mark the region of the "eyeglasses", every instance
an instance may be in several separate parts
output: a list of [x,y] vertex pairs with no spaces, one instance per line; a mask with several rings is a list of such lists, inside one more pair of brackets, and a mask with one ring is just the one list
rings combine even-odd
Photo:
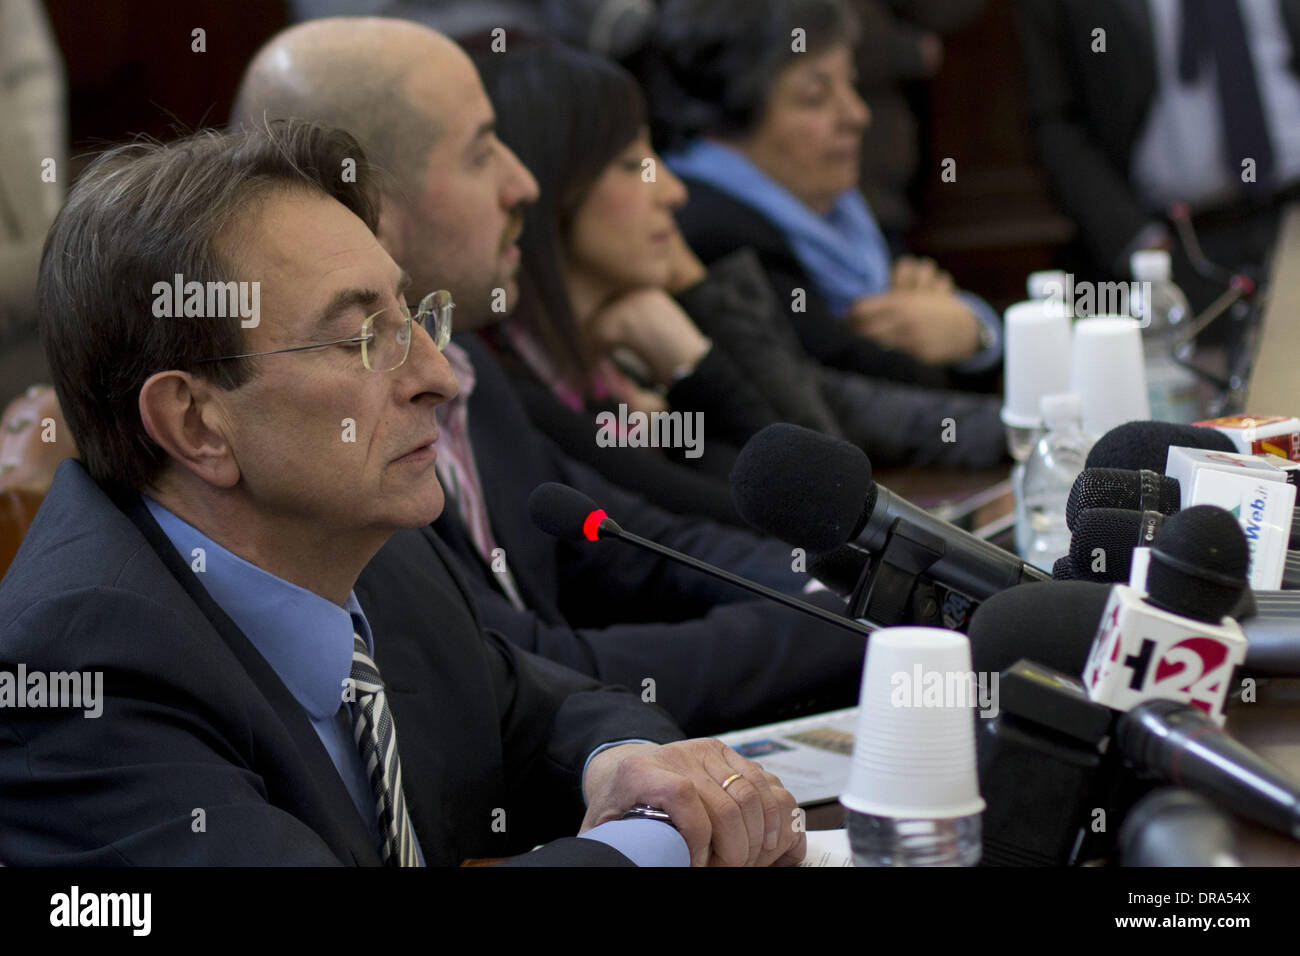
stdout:
[[199,364],[289,352],[307,351],[341,345],[359,344],[363,366],[368,370],[384,372],[393,370],[403,365],[409,355],[412,322],[426,328],[438,350],[442,351],[450,341],[455,305],[448,290],[439,290],[428,294],[420,302],[416,313],[413,317],[405,304],[376,312],[365,319],[357,336],[318,344],[223,356],[201,360]]

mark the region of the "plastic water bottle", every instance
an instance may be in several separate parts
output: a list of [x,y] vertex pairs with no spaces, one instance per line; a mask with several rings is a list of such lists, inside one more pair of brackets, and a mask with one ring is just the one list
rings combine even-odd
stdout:
[[1082,431],[1082,410],[1080,398],[1075,392],[1043,396],[1041,404],[1045,433],[1026,462],[1023,483],[1023,498],[1028,527],[1027,552],[1021,557],[1049,573],[1057,559],[1068,554],[1071,536],[1065,517],[1067,500],[1075,479],[1082,470],[1093,440]]
[[946,819],[900,819],[850,811],[847,826],[854,867],[935,866],[974,866],[979,862],[982,851],[982,814]]
[[[1189,424],[1202,418],[1196,392],[1197,376],[1175,360],[1175,341],[1190,319],[1190,309],[1185,294],[1172,280],[1170,254],[1162,250],[1141,250],[1131,255],[1132,273],[1138,284],[1130,303],[1132,314],[1141,322],[1147,387],[1152,420]],[[1185,359],[1190,357],[1192,346],[1188,342],[1178,354]]]
[[[1034,425],[1015,427],[1007,425],[1007,443],[1014,464],[1009,477],[1012,488],[1014,508],[1014,549],[1023,560],[1029,557],[1030,527],[1024,501],[1024,484],[1025,464],[1042,435],[1041,420]],[[1033,272],[1027,277],[1026,286],[1029,299],[1033,301],[1045,301],[1056,300],[1064,302],[1068,280],[1067,273],[1062,270],[1044,270]]]

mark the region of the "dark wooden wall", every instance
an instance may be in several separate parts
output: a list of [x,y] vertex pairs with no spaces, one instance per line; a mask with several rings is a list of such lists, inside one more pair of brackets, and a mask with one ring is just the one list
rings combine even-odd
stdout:
[[[262,43],[288,22],[282,0],[118,0],[114,3],[82,0],[45,0],[63,54],[69,87],[69,132],[72,149],[74,174],[84,163],[84,154],[143,132],[166,140],[185,130],[226,123],[242,70]],[[206,53],[192,52],[192,31],[198,27],[206,31]]]
[[[1030,135],[1022,55],[1014,18],[1015,0],[988,0],[984,16],[972,26],[945,38],[945,65],[928,90],[928,115],[922,114],[923,158],[919,190],[919,222],[910,240],[914,249],[934,257],[952,273],[960,285],[981,293],[999,308],[1025,297],[1024,279],[1031,270],[1068,266],[1068,245],[1074,234],[1074,224],[1056,208],[1036,159]],[[942,162],[948,156],[956,160],[956,181],[941,181]]]

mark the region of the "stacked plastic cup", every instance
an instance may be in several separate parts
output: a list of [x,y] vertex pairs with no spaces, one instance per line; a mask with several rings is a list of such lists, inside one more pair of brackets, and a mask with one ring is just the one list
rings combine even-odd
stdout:
[[[1069,316],[1062,300],[1036,298],[1010,306],[1004,314],[1004,364],[1005,400],[1001,415],[1006,431],[1008,448],[1016,463],[1011,475],[1015,505],[1015,540],[1017,553],[1026,557],[1029,546],[1029,518],[1023,506],[1024,465],[1042,432],[1040,402],[1043,396],[1059,392],[1070,375],[1071,330]],[[1054,273],[1050,277],[1060,276],[1060,288],[1064,290],[1064,273]],[[1033,276],[1050,276],[1044,272]]]
[[1041,427],[1040,402],[1044,395],[1060,392],[1069,379],[1071,364],[1071,324],[1063,303],[1049,300],[1019,302],[1009,307],[1004,314],[1005,355],[1004,359],[1005,399],[1001,417],[1008,430],[1008,442],[1014,458],[1022,462],[1032,449],[1036,431]]
[[1130,317],[1101,316],[1076,321],[1074,328],[1070,390],[1078,393],[1082,401],[1084,431],[1096,439],[1116,426],[1134,420],[1146,420],[1150,418],[1140,324]]
[[938,628],[900,627],[882,629],[871,635],[866,657],[854,751],[847,790],[839,798],[849,812],[848,831],[855,866],[968,866],[977,864],[981,850],[981,815],[985,806],[978,789],[974,724],[977,699],[968,637],[959,633]]

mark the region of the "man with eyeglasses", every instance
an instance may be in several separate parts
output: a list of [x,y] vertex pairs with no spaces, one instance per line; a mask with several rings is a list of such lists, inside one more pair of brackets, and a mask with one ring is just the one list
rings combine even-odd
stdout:
[[664,560],[613,542],[581,549],[535,529],[526,506],[532,488],[550,480],[576,486],[631,530],[792,594],[807,584],[788,547],[745,530],[666,512],[568,457],[532,423],[488,345],[474,333],[504,323],[517,301],[523,207],[539,198],[536,180],[494,133],[494,111],[470,58],[447,37],[413,22],[381,18],[335,18],[301,24],[269,40],[245,72],[232,122],[255,127],[268,119],[310,119],[352,131],[384,170],[377,235],[387,251],[423,285],[447,287],[457,300],[455,337],[447,352],[462,391],[438,410],[441,434],[436,465],[449,501],[435,528],[463,563],[483,621],[521,646],[610,683],[646,690],[691,734],[712,734],[849,706],[856,701],[864,645],[856,636]]
[[[408,279],[378,243],[371,172],[355,139],[326,127],[292,122],[233,136],[206,132],[166,145],[132,145],[108,152],[79,179],[48,237],[38,285],[42,332],[61,405],[82,457],[64,462],[0,590],[0,715],[0,862],[34,865],[191,864],[420,865],[504,856],[582,830],[517,860],[524,864],[728,863],[765,865],[802,856],[803,837],[790,824],[795,801],[770,774],[713,740],[686,740],[663,712],[633,696],[518,650],[481,627],[446,551],[427,528],[445,504],[434,469],[437,408],[459,388],[444,356],[453,304],[445,291],[427,294],[412,317],[403,300]],[[148,303],[154,283],[178,274],[188,281],[259,282],[261,321],[242,329],[239,316],[156,317]],[[96,699],[69,698],[72,674]],[[395,624],[393,608],[408,609],[413,626]]]

